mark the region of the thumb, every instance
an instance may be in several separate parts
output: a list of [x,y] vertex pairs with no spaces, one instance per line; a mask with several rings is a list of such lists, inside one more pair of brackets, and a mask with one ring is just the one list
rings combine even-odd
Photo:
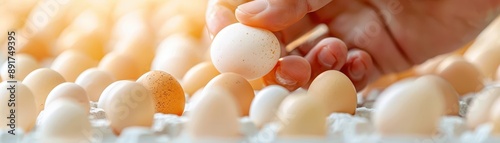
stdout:
[[333,0],[255,0],[238,6],[235,13],[237,20],[244,24],[248,25],[262,28],[267,29],[273,31],[278,31],[282,30],[298,21],[304,17],[307,13],[315,11],[321,8]]

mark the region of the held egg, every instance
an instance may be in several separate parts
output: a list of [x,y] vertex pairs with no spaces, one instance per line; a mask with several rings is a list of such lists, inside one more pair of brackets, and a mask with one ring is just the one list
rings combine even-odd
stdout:
[[459,95],[463,95],[469,93],[480,91],[484,86],[483,81],[484,77],[480,71],[476,67],[476,66],[468,62],[461,57],[456,56],[452,56],[445,59],[437,68],[437,74],[443,78],[451,84],[455,89]]
[[239,115],[239,111],[237,103],[231,93],[225,89],[216,87],[217,88],[205,89],[201,98],[197,106],[195,106],[193,110],[191,110],[189,114],[190,120],[186,126],[186,130],[188,134],[195,138],[237,138],[241,136],[240,131]]
[[53,102],[44,112],[44,118],[41,119],[40,123],[37,127],[38,134],[42,142],[48,142],[56,140],[64,140],[68,142],[90,141],[89,135],[92,135],[92,128],[90,122],[88,118],[88,113],[86,113],[84,109],[72,100],[61,99]]
[[250,108],[252,100],[254,99],[255,94],[253,89],[250,84],[246,79],[239,75],[234,73],[222,73],[214,78],[205,86],[204,90],[212,89],[213,88],[220,87],[228,91],[236,100],[238,104],[239,108],[239,110],[242,116],[247,116],[249,113]]
[[437,84],[428,78],[419,78],[401,86],[399,90],[393,90],[382,93],[383,95],[375,103],[374,107],[375,111],[372,115],[373,125],[378,133],[384,136],[396,136],[400,135],[423,136],[431,136],[435,135],[437,127],[441,117],[444,113],[445,109],[445,103],[443,93],[439,88]]
[[[16,79],[20,81],[24,80],[25,77],[31,72],[37,69],[39,66],[38,62],[30,55],[26,54],[18,54],[14,56],[15,62],[15,64],[12,64],[16,67],[15,68],[11,68],[15,70],[15,78],[13,79]],[[1,77],[3,81],[9,80],[11,79],[9,75],[9,65],[8,63],[9,59],[3,63],[0,73],[1,73]]]
[[255,98],[252,102],[251,107],[249,112],[249,116],[250,118],[257,127],[261,127],[265,124],[270,122],[274,120],[276,116],[277,111],[281,103],[289,93],[289,92],[286,88],[276,85],[272,85],[264,88],[260,91],[258,93],[255,97]]
[[115,134],[119,135],[123,129],[133,126],[151,127],[152,126],[155,110],[153,96],[149,90],[139,83],[133,82],[125,82],[119,86],[114,89],[110,94],[107,101],[106,112],[106,116],[110,122],[110,126]]
[[322,73],[315,78],[312,82],[307,93],[307,95],[319,98],[326,105],[326,109],[328,113],[337,112],[343,113],[354,114],[357,106],[357,99],[356,90],[353,84],[347,76],[340,72],[335,70],[330,70]]
[[79,75],[84,71],[90,68],[95,67],[97,66],[98,62],[84,54],[73,50],[66,50],[66,51],[60,54],[53,62],[51,66],[51,68],[59,73],[69,82],[74,82]]
[[466,122],[469,129],[474,129],[480,125],[485,123],[489,121],[491,113],[493,116],[497,116],[500,115],[500,114],[496,113],[495,112],[496,115],[489,111],[497,110],[495,106],[495,104],[500,103],[500,102],[495,103],[500,95],[500,87],[491,87],[485,89],[479,93],[478,93],[477,97],[473,100],[468,108],[468,110],[466,116]]
[[326,124],[327,111],[325,109],[323,102],[316,98],[306,95],[289,95],[294,99],[290,99],[283,101],[285,103],[279,108],[279,112],[278,114],[281,126],[278,131],[279,136],[284,137],[295,137],[299,136],[314,137],[322,137],[326,136],[327,129]]
[[[11,120],[15,120],[15,128],[21,128],[25,132],[29,132],[34,127],[38,113],[37,111],[37,107],[35,103],[35,98],[32,93],[28,87],[21,83],[11,83],[4,81],[0,83],[0,98],[1,102],[0,103],[0,117],[1,115],[0,124],[1,124],[0,129],[12,127],[10,124]],[[15,109],[15,114],[11,114],[11,109]],[[14,95],[10,92],[15,92]],[[9,101],[14,98],[14,101]],[[14,86],[14,88],[11,87]]]
[[115,77],[111,74],[105,71],[97,69],[98,68],[91,68],[81,73],[76,80],[75,83],[79,85],[84,88],[89,98],[89,100],[94,101],[98,101],[102,93],[106,87],[115,81],[116,81]]
[[42,68],[34,71],[27,75],[25,79],[24,79],[22,83],[26,85],[32,92],[35,98],[36,105],[38,110],[38,113],[44,109],[44,105],[46,101],[46,99],[51,90],[60,84],[66,82],[63,76],[62,76],[57,72],[51,69],[46,68]]
[[232,72],[237,73],[249,80],[253,80],[262,77],[273,69],[277,63],[280,56],[280,43],[274,34],[268,30],[247,26],[240,23],[236,23],[228,26],[221,30],[214,38],[210,48],[211,58],[215,66],[221,73]]
[[146,73],[139,78],[137,82],[141,84],[152,93],[156,112],[167,114],[171,114],[182,115],[184,111],[184,107],[186,102],[185,95],[183,89],[177,80],[171,75],[165,72],[161,71],[151,71]]
[[197,90],[203,87],[212,79],[216,76],[220,74],[211,62],[203,62],[196,65],[189,70],[184,76],[182,82],[183,88],[186,93],[192,96]]
[[53,103],[54,101],[62,99],[72,100],[82,106],[86,113],[89,113],[90,108],[90,104],[89,99],[86,92],[82,87],[77,84],[68,82],[57,85],[52,91],[51,91],[47,97],[45,104],[45,109]]

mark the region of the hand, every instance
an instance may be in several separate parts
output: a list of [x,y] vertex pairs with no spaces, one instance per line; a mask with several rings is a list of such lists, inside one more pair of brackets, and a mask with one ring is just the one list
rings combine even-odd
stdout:
[[499,0],[483,0],[479,1],[461,0],[450,1],[446,0],[427,1],[423,0],[404,1],[394,0],[257,0],[248,2],[244,0],[210,0],[207,12],[207,28],[214,35],[224,27],[232,23],[239,22],[248,25],[268,29],[274,32],[284,45],[289,43],[321,23],[327,24],[329,28],[328,36],[340,38],[325,38],[315,45],[307,44],[298,48],[296,53],[305,57],[286,56],[282,58],[276,68],[276,72],[269,74],[275,79],[267,79],[291,89],[297,88],[301,86],[307,87],[311,80],[325,70],[340,70],[350,78],[359,91],[369,82],[384,74],[402,71],[437,55],[453,51],[474,38],[499,12]]

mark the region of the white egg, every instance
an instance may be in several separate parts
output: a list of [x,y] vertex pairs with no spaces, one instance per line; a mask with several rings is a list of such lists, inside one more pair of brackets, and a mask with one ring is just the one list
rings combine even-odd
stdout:
[[274,34],[268,30],[247,26],[240,23],[236,23],[226,27],[219,32],[214,39],[211,46],[211,59],[215,66],[221,73],[232,72],[239,74],[249,80],[253,80],[263,76],[272,70],[277,63],[280,56],[280,43]]
[[278,109],[281,103],[289,93],[289,92],[286,88],[276,85],[272,85],[267,87],[266,87],[259,92],[258,93],[255,98],[252,102],[250,109],[249,116],[252,121],[259,127],[261,127],[265,124],[271,122],[276,116],[276,112]]

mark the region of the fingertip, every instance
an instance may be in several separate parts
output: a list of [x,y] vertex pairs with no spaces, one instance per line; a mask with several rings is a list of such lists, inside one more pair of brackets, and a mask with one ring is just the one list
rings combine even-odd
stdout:
[[349,77],[355,86],[358,91],[362,90],[372,79],[376,78],[377,75],[371,57],[366,52],[359,50],[351,50],[350,52],[349,50],[347,61],[345,65],[341,70],[344,74]]
[[235,17],[233,12],[228,8],[223,6],[215,5],[212,10],[211,10],[207,12],[206,21],[207,28],[211,35],[214,36],[225,27],[233,23],[236,23],[237,21]]
[[309,62],[302,57],[293,55],[292,56],[288,56],[281,58],[275,68],[263,78],[268,85],[276,84],[280,85],[286,88],[291,91],[293,91],[304,85],[309,81],[311,73],[311,68]]

